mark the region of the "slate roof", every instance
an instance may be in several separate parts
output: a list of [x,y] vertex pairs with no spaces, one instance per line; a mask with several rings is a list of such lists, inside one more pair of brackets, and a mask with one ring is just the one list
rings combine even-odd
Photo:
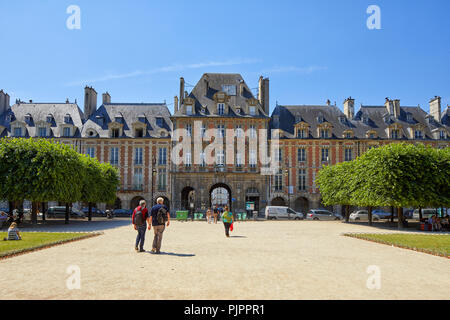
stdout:
[[[257,105],[257,112],[255,116],[252,116],[245,112],[247,104],[247,99],[255,98],[251,90],[247,85],[240,74],[212,73],[205,73],[188,96],[189,97],[195,99],[195,107],[192,115],[184,115],[181,108],[172,116],[177,117],[202,117],[206,116],[211,117],[235,117],[244,118],[248,117],[255,118],[268,118],[259,102]],[[221,116],[214,114],[213,110],[217,107],[213,97],[218,92],[222,92],[222,85],[231,85],[236,86],[236,95],[231,96],[228,103],[229,109],[229,114]],[[240,83],[243,82],[244,88],[242,96],[240,93]],[[236,107],[239,107],[243,108],[240,114],[236,114]],[[208,81],[208,91],[206,92],[207,87],[205,79]],[[205,108],[206,112],[202,113],[202,107]]]
[[[47,116],[51,114],[53,119],[50,125],[51,131],[49,137],[61,137],[61,133],[59,127],[65,123],[65,117],[68,113],[70,116],[70,124],[76,127],[73,137],[80,137],[80,130],[84,121],[84,115],[78,105],[73,103],[27,103],[21,102],[15,104],[8,110],[0,116],[0,126],[7,128],[2,134],[2,136],[11,136],[11,122],[20,121],[18,122],[26,123],[26,137],[35,137],[37,132],[36,124],[40,122],[47,122]],[[30,121],[26,121],[26,116],[30,114]]]
[[286,106],[278,105],[273,112],[270,123],[270,128],[283,130],[285,138],[295,138],[295,125],[301,121],[306,122],[309,126],[309,138],[319,138],[318,128],[319,124],[318,117],[322,117],[324,122],[330,123],[332,127],[332,138],[343,138],[344,131],[348,130],[352,130],[355,138],[365,139],[368,131],[371,130],[376,132],[378,137],[382,139],[388,139],[388,127],[393,123],[397,123],[401,125],[403,129],[403,135],[410,139],[414,138],[409,131],[408,128],[418,123],[422,124],[425,128],[424,135],[426,139],[433,139],[432,132],[438,128],[446,128],[449,133],[450,112],[448,107],[443,114],[441,123],[428,119],[432,117],[419,107],[400,107],[400,115],[398,119],[392,119],[389,115],[385,106],[361,106],[360,110],[356,113],[353,119],[348,119],[342,111],[336,105],[294,105]]
[[[134,137],[133,124],[144,122],[146,126],[145,138],[169,138],[172,130],[172,123],[170,117],[170,112],[166,104],[148,103],[137,104],[121,103],[112,103],[110,104],[104,104],[98,108],[90,118],[85,123],[82,130],[82,137],[88,137],[89,130],[94,130],[96,133],[95,137],[106,138],[110,138],[109,133],[108,124],[115,122],[117,116],[121,117],[120,123],[123,124],[123,138]],[[163,128],[168,134],[167,136],[160,136]],[[157,118],[162,118],[162,123],[157,124]]]

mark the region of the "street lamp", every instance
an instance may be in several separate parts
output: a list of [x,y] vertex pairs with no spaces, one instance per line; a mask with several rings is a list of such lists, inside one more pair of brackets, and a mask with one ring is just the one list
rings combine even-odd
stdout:
[[288,185],[287,190],[288,188],[288,204],[289,208],[291,207],[290,200],[290,172],[289,168],[287,168],[284,173],[286,178],[287,178]]
[[152,158],[152,178],[151,185],[151,204],[153,207],[154,203],[154,182],[156,174],[157,171],[155,167],[156,165],[156,159],[154,155]]

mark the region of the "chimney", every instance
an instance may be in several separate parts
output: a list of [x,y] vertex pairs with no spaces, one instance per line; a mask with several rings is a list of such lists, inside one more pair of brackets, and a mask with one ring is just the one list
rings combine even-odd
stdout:
[[1,115],[6,112],[9,108],[9,95],[4,93],[4,91],[2,90],[0,90],[0,115]]
[[385,102],[385,106],[387,110],[390,115],[394,116],[394,114],[393,101],[392,101],[387,97],[386,96]]
[[178,111],[178,98],[176,95],[174,98],[174,112],[177,113]]
[[326,103],[328,107],[329,106],[331,105],[331,102],[328,98]]
[[105,104],[110,104],[111,102],[111,97],[109,93],[107,92],[105,93],[103,93],[102,96],[102,103]]
[[436,122],[440,123],[441,121],[441,97],[437,96],[436,96],[430,101],[429,106],[430,104],[430,114],[434,119]]
[[244,94],[244,81],[242,80],[240,80],[239,87],[239,92],[242,97]]
[[400,101],[399,99],[395,99],[393,102],[394,106],[394,117],[398,119],[400,116]]
[[258,99],[264,111],[269,116],[270,108],[269,85],[269,80],[270,79],[266,78],[265,79],[261,76],[259,79],[259,86]]
[[184,103],[184,99],[185,85],[185,81],[183,77],[181,77],[180,80],[180,92],[179,96],[180,100],[179,103],[180,109],[181,107]]
[[84,110],[84,112],[86,119],[90,118],[92,114],[96,111],[97,107],[97,93],[94,88],[86,86],[85,89]]
[[344,101],[344,113],[347,118],[347,119],[352,120],[354,117],[355,113],[354,108],[354,104],[355,100],[350,97]]

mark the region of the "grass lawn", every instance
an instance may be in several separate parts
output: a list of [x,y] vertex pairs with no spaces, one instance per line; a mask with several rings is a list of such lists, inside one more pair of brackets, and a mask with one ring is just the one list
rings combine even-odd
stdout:
[[346,236],[354,237],[360,239],[373,241],[385,244],[419,251],[427,253],[440,255],[446,257],[450,257],[450,235],[435,235],[413,234],[346,234]]
[[0,232],[0,258],[7,256],[43,248],[46,247],[56,245],[75,240],[77,240],[89,237],[96,235],[97,234],[83,233],[57,233],[21,232],[20,234],[23,240],[15,241],[3,241],[4,238],[8,236],[6,232]]

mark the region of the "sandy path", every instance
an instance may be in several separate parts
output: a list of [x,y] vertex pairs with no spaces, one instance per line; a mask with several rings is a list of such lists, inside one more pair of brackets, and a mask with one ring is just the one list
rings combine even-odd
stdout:
[[[339,222],[300,222],[262,222],[237,224],[234,238],[225,239],[222,225],[209,225],[205,223],[185,223],[173,222],[164,234],[162,251],[170,254],[156,256],[149,253],[137,254],[133,247],[135,232],[128,226],[106,230],[102,236],[0,261],[0,299],[296,299],[450,299],[449,260],[444,258],[341,236],[343,232],[380,232],[365,226],[343,224]],[[65,282],[70,277],[65,271],[69,265],[78,265],[81,271],[81,290],[68,290]],[[367,268],[372,265],[380,266],[381,274],[381,290],[371,290],[367,288]],[[146,249],[151,249],[152,234],[147,233]]]

